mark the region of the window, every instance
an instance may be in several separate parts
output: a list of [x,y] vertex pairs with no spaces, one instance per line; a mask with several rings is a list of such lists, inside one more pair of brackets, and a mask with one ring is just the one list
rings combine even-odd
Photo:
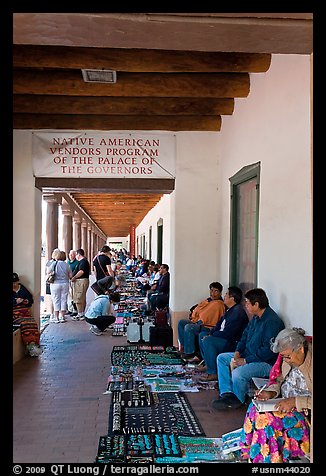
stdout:
[[156,261],[158,264],[162,264],[163,246],[163,219],[159,219],[157,223],[157,257]]
[[231,220],[230,243],[230,285],[237,285],[245,292],[249,289],[257,286],[258,235],[259,186],[260,176],[260,162],[247,166],[242,169],[230,179],[231,187]]
[[148,257],[151,261],[152,257],[152,228],[150,225],[149,232],[149,255]]
[[147,258],[146,253],[145,235],[146,234],[142,234],[141,237],[141,253],[142,257],[146,259]]

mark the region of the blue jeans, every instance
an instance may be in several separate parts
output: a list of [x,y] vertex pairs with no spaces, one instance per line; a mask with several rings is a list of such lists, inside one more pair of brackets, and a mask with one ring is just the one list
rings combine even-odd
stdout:
[[[199,335],[199,345],[202,357],[204,359],[207,370],[206,369],[207,374],[217,374],[217,366],[216,361],[217,356],[225,350],[227,346],[228,341],[219,337],[215,337],[207,335],[207,332],[201,332]],[[205,339],[202,338],[205,337]]]
[[[195,323],[191,323],[188,319],[183,319],[178,322],[178,338],[179,342],[183,349],[186,354],[191,354],[195,352],[195,338],[201,331],[205,331],[205,328],[203,328],[202,324]],[[210,331],[207,329],[207,333]]]
[[93,325],[97,326],[98,329],[103,332],[108,326],[114,323],[116,319],[115,316],[106,315],[102,315],[94,318],[89,318],[85,316],[85,321],[90,324]]
[[257,377],[268,378],[272,365],[264,362],[252,362],[236,368],[231,373],[230,366],[231,359],[234,357],[234,352],[226,352],[218,355],[216,360],[217,364],[219,392],[221,395],[227,392],[234,393],[241,402],[244,403],[248,390],[248,386],[252,377]]

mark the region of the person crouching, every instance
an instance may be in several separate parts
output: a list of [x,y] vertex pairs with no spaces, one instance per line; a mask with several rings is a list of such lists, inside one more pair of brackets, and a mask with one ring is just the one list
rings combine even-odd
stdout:
[[97,295],[89,306],[85,313],[85,321],[91,325],[89,330],[98,336],[102,335],[105,330],[112,324],[115,322],[116,318],[114,314],[115,312],[112,304],[120,301],[120,294],[116,292],[112,292],[109,288],[111,283],[110,283],[107,288],[103,288],[98,296]]

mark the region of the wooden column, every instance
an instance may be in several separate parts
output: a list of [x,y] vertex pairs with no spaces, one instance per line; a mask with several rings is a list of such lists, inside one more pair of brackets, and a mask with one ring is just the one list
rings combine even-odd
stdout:
[[130,232],[129,230],[130,236],[130,255],[132,256],[136,254],[135,245],[135,225],[130,225]]
[[58,197],[54,194],[47,194],[43,195],[43,199],[47,202],[46,223],[46,247],[45,254],[47,262],[51,257],[53,250],[58,247],[58,208],[59,204]]
[[99,250],[98,245],[98,238],[99,238],[97,233],[95,231],[94,234],[94,244],[93,242],[94,248],[94,255],[97,254],[98,250]]
[[91,228],[91,240],[90,253],[88,257],[90,264],[92,260],[97,253],[98,250],[95,247],[95,233],[93,225]]
[[88,246],[88,236],[87,223],[85,219],[83,218],[81,222],[81,248],[84,249],[85,253],[87,252]]
[[79,214],[75,211],[73,217],[73,249],[76,250],[80,248],[82,248],[81,243],[81,218]]
[[87,226],[87,249],[83,250],[85,251],[85,254],[90,263],[91,263],[92,259],[92,227],[89,223]]
[[69,251],[71,250],[73,245],[73,241],[72,218],[73,212],[70,207],[68,203],[64,200],[62,202],[61,210],[63,217],[63,227],[62,231],[63,249],[66,253],[67,259],[68,257]]

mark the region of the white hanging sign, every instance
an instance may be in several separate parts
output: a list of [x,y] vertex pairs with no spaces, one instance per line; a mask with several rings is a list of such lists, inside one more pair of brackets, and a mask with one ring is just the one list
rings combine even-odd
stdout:
[[79,132],[56,132],[33,132],[33,169],[35,177],[78,178],[175,178],[175,134],[169,133],[133,133]]

